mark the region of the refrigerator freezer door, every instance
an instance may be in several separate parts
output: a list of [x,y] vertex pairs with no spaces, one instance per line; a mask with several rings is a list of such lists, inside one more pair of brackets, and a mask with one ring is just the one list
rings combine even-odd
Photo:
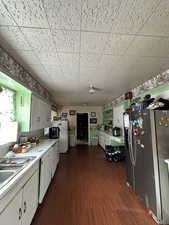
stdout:
[[159,111],[155,111],[156,131],[156,136],[157,140],[156,143],[157,147],[157,151],[159,167],[159,174],[161,194],[162,216],[162,220],[164,224],[168,224],[169,222],[169,177],[167,165],[164,161],[165,159],[169,158],[169,112],[167,111],[161,111],[157,110]]
[[154,161],[152,143],[152,137],[151,126],[151,122],[154,123],[154,121],[151,117],[150,119],[150,110],[144,110],[142,116],[143,121],[143,125],[141,133],[142,133],[140,140],[141,140],[141,144],[140,146],[142,150],[142,156],[143,160],[142,163],[143,179],[144,177],[143,183],[143,187],[144,191],[143,198],[145,204],[147,208],[151,209],[152,212],[156,215],[157,215],[157,204],[155,186]]

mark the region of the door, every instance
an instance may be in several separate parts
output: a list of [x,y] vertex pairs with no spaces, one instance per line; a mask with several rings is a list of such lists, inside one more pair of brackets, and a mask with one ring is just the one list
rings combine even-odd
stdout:
[[22,225],[30,225],[33,218],[35,214],[36,210],[38,206],[38,191],[39,179],[39,175],[38,170],[30,179],[25,185],[23,189],[23,197],[22,204],[23,214],[22,221]]
[[34,130],[40,129],[41,128],[40,125],[41,121],[40,114],[40,101],[36,96],[32,95],[31,115],[31,123],[30,128],[31,126],[31,131]]
[[88,113],[77,113],[77,144],[88,144],[89,140],[89,135],[88,130],[89,132],[89,126]]
[[22,202],[22,190],[20,190],[16,195],[14,198],[7,207],[2,213],[1,215],[0,213],[0,224],[5,225],[21,225],[21,223],[23,212],[21,208]]
[[52,159],[51,157],[52,165],[52,178],[54,175],[57,167],[58,161],[58,152],[57,143],[52,147],[51,152],[52,150]]
[[150,110],[144,110],[143,113],[142,117],[143,119],[143,126],[141,130],[142,134],[141,136],[141,140],[143,156],[143,163],[142,170],[144,175],[143,186],[144,191],[143,200],[146,207],[151,209],[155,215],[157,210],[156,204],[156,200],[155,183],[154,165],[153,152],[152,141],[152,137],[151,122],[155,122],[154,121],[150,116]]
[[155,169],[159,169],[160,190],[162,209],[163,207],[162,213],[162,217],[163,223],[169,223],[169,198],[165,196],[169,196],[169,176],[167,164],[164,161],[164,160],[169,158],[169,111],[165,110],[163,111],[158,110],[156,111],[155,112],[155,118],[156,138],[157,153],[158,159],[158,168]]
[[41,160],[40,173],[40,190],[39,199],[39,203],[42,203],[44,197],[47,191],[49,185],[51,181],[52,175],[51,162],[51,158],[50,156],[51,152],[49,149],[48,153],[47,153],[43,156]]

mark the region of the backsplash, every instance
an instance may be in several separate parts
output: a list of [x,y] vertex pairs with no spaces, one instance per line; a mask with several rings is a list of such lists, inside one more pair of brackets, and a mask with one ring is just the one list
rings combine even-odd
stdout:
[[[19,137],[22,136],[27,136],[29,138],[34,136],[41,137],[43,136],[43,129],[39,129],[41,130],[37,130],[29,132],[23,132],[19,133],[18,137],[18,141],[19,141]],[[7,144],[0,146],[0,157],[2,157],[8,152],[9,148],[12,144],[15,144],[13,143],[7,143]]]
[[30,138],[34,136],[41,137],[43,136],[43,129],[41,129],[37,130],[28,132],[23,132],[19,133],[18,138],[18,140],[20,136],[28,136],[26,137]]

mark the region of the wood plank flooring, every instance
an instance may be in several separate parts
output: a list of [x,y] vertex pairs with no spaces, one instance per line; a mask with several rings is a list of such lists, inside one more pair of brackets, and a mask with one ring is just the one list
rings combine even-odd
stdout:
[[31,225],[155,225],[155,223],[142,206],[136,197],[129,188],[125,184],[126,177],[125,172],[125,162],[115,164],[107,162],[103,158],[103,153],[99,147],[89,147],[81,146],[76,148],[71,149],[68,154],[62,155],[60,163],[55,176],[50,186],[47,194],[42,205],[38,209],[33,221]]

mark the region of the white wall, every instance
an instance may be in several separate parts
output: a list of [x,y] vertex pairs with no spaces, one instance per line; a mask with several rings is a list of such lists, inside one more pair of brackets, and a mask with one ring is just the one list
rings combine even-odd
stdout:
[[[103,122],[103,107],[99,106],[63,106],[58,109],[58,113],[67,112],[68,114],[68,116],[69,126],[71,130],[70,132],[71,134],[76,136],[76,116],[70,116],[69,114],[69,110],[75,110],[77,114],[78,113],[89,113],[89,119],[90,117],[91,112],[96,112],[97,124],[95,125],[90,125],[90,134],[92,134],[93,128],[95,131],[95,126],[98,124],[102,124]],[[89,140],[90,142],[90,138],[89,136]]]
[[103,121],[103,107],[99,106],[63,106],[58,109],[59,114],[60,113],[62,112],[66,112],[68,113],[68,117],[70,125],[75,125],[75,121],[76,117],[74,116],[69,116],[69,110],[76,110],[77,113],[87,113],[96,112],[96,116],[98,120],[98,123],[102,123]]
[[152,94],[151,96],[154,98],[160,97],[165,99],[169,99],[169,90],[165,91],[160,92],[162,93],[156,94]]

